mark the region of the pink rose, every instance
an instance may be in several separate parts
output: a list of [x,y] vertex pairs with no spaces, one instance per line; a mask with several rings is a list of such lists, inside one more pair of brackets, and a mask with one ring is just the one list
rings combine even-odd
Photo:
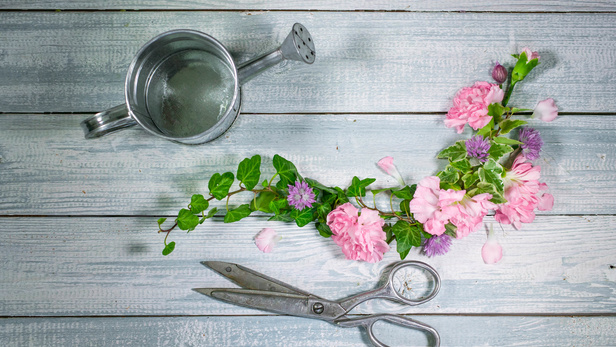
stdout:
[[348,232],[352,229],[357,227],[358,211],[359,210],[349,203],[345,203],[332,211],[327,215],[326,222],[333,234],[336,235],[343,234]]
[[258,249],[265,253],[271,252],[281,238],[274,229],[268,228],[263,228],[254,238],[256,246],[257,244]]
[[546,122],[550,122],[554,120],[558,115],[558,109],[553,99],[549,98],[539,102],[535,108],[532,117],[537,118],[541,120]]
[[352,260],[361,260],[374,263],[382,260],[383,254],[389,250],[389,246],[386,241],[386,234],[382,229],[384,222],[377,211],[367,209],[363,209],[360,216],[358,216],[358,211],[354,206],[349,203],[345,203],[329,213],[327,217],[327,224],[333,232],[332,239],[341,249],[346,258]]
[[457,133],[462,133],[465,124],[467,123],[475,130],[482,128],[490,122],[492,117],[488,115],[488,106],[493,103],[499,103],[503,100],[504,92],[497,84],[493,84],[486,82],[477,82],[471,87],[462,88],[456,95],[453,101],[454,106],[449,111],[445,121],[445,125],[450,128],[455,126]]

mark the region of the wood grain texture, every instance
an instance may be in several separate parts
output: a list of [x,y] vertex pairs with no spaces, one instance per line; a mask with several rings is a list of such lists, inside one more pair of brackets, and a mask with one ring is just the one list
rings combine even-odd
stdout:
[[[191,233],[173,232],[168,239],[177,242],[176,250],[170,256],[162,257],[163,235],[157,233],[156,218],[44,218],[1,218],[0,234],[4,244],[0,279],[0,316],[75,316],[214,315],[262,315],[268,312],[248,309],[211,299],[190,289],[204,287],[236,287],[232,283],[200,264],[204,260],[217,260],[238,263],[324,298],[340,299],[375,287],[388,265],[400,259],[395,251],[386,252],[384,260],[375,264],[345,260],[339,248],[333,241],[319,236],[313,226],[301,228],[283,222],[267,222],[265,218],[252,217],[233,224],[224,224],[221,219],[209,221]],[[504,249],[504,258],[496,265],[484,265],[480,253],[487,236],[482,230],[455,242],[448,255],[429,259],[414,248],[408,258],[424,261],[436,268],[442,279],[442,288],[437,297],[428,303],[412,308],[384,300],[364,303],[354,309],[354,313],[384,312],[418,314],[523,314],[562,315],[594,314],[613,315],[616,311],[616,254],[616,216],[541,216],[518,232],[508,226],[494,225],[498,240]],[[254,244],[253,237],[263,227],[274,228],[283,237],[272,254],[261,253]]]
[[612,14],[470,13],[287,12],[237,12],[5,12],[0,15],[0,112],[98,112],[123,102],[123,81],[130,62],[139,48],[151,38],[169,29],[188,28],[206,32],[219,39],[241,62],[275,48],[283,41],[293,22],[301,22],[310,30],[315,40],[317,57],[313,66],[290,62],[273,68],[243,87],[243,111],[249,113],[411,112],[448,111],[455,91],[478,80],[489,80],[491,68],[496,60],[508,66],[514,60],[508,55],[528,46],[539,51],[544,62],[515,92],[512,106],[533,108],[538,101],[553,96],[562,112],[613,112],[616,108],[616,23]]
[[[72,346],[125,346],[129,345],[150,346],[160,345],[205,346],[364,346],[368,340],[367,335],[358,329],[344,329],[328,323],[303,318],[285,317],[185,317],[147,318],[125,317],[119,318],[62,318],[0,319],[0,343],[5,346],[48,346],[55,345]],[[436,327],[441,336],[443,347],[448,346],[613,346],[616,342],[615,317],[476,317],[420,316],[415,318]],[[394,326],[376,324],[375,332],[383,341],[393,346],[426,346],[430,343],[424,334]]]
[[[353,176],[377,178],[372,188],[395,186],[397,182],[378,168],[376,162],[387,155],[394,156],[397,167],[406,181],[411,184],[435,173],[446,165],[446,161],[435,158],[438,152],[458,140],[469,138],[469,132],[460,135],[444,126],[440,115],[241,115],[228,133],[215,141],[199,146],[181,145],[157,138],[135,128],[94,140],[85,140],[78,123],[88,115],[0,115],[0,215],[173,215],[188,203],[193,193],[207,194],[207,182],[215,172],[236,171],[238,163],[244,158],[259,154],[263,157],[262,177],[269,179],[274,173],[271,163],[273,155],[278,154],[294,162],[303,176],[316,179],[327,185],[349,186]],[[531,125],[540,130],[545,142],[541,158],[536,162],[542,166],[542,181],[547,183],[556,200],[552,214],[613,214],[616,209],[616,183],[614,179],[616,142],[616,118],[612,116],[562,116],[552,123],[531,121]],[[239,204],[252,198],[248,195],[237,195],[231,202]],[[381,197],[377,203],[388,204],[388,198]]]
[[463,1],[447,0],[432,1],[428,0],[409,1],[365,0],[341,1],[288,1],[276,0],[272,1],[244,0],[240,1],[236,0],[227,1],[223,0],[176,0],[168,1],[158,0],[154,1],[122,0],[65,1],[3,0],[0,4],[0,9],[36,9],[67,10],[136,9],[140,10],[153,9],[218,10],[222,9],[233,10],[315,10],[338,11],[362,10],[407,11],[466,11],[535,12],[539,11],[560,12],[586,11],[599,12],[616,11],[616,4],[611,0],[552,0],[537,2],[525,0],[515,0],[504,3],[482,0],[467,0]]

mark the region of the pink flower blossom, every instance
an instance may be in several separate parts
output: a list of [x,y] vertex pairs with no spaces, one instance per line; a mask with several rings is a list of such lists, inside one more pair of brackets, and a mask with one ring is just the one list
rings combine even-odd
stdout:
[[364,209],[358,217],[358,210],[348,202],[338,207],[328,214],[327,219],[327,224],[333,233],[332,238],[336,244],[340,246],[347,259],[354,260],[362,260],[373,263],[382,260],[383,254],[389,250],[389,246],[386,241],[386,235],[382,228],[384,224],[384,220],[380,216],[378,212],[370,209]]
[[528,61],[535,59],[540,59],[540,57],[538,54],[538,52],[534,51],[534,52],[529,49],[531,48],[525,47],[522,50],[522,52],[526,54],[527,60]]
[[274,229],[268,228],[263,228],[254,238],[256,246],[263,252],[267,253],[271,252],[281,238]]
[[554,120],[558,115],[558,109],[553,99],[549,98],[539,102],[535,108],[532,117],[537,118],[541,120],[546,122],[550,122]]
[[510,171],[507,171],[503,179],[504,185],[504,196],[507,202],[499,206],[495,214],[495,219],[499,222],[505,224],[512,224],[517,229],[521,229],[521,223],[531,223],[535,217],[534,209],[539,207],[543,210],[550,210],[553,206],[553,195],[541,193],[547,189],[547,185],[538,181],[540,177],[540,166],[533,167],[531,163],[527,162],[525,156],[519,155],[515,160]]
[[467,236],[472,232],[476,231],[481,226],[483,219],[489,211],[497,208],[497,205],[489,201],[492,197],[492,194],[484,193],[471,197],[465,196],[457,205],[458,211],[450,218],[451,223],[457,227],[456,238],[460,239]]
[[415,219],[424,225],[424,230],[429,233],[435,235],[442,235],[445,231],[445,226],[453,216],[459,214],[459,209],[455,204],[463,199],[466,190],[456,191],[451,189],[447,190],[440,189],[440,179],[435,176],[431,176],[425,178],[420,181],[413,197],[409,204],[410,210],[413,214]]
[[388,174],[396,179],[400,185],[404,186],[405,185],[404,181],[401,176],[396,167],[393,163],[393,157],[389,156],[387,156],[378,161],[378,166],[382,169]]
[[503,100],[504,94],[503,90],[496,84],[492,84],[487,82],[476,82],[474,86],[462,88],[456,95],[453,102],[454,106],[448,112],[445,125],[450,128],[455,126],[457,133],[462,133],[465,124],[467,123],[475,130],[482,128],[489,123],[492,117],[488,115],[488,106],[493,103],[499,103]]
[[484,263],[488,264],[492,264],[496,263],[501,260],[503,255],[503,251],[501,245],[498,243],[494,234],[492,226],[491,226],[486,243],[482,247],[481,253]]

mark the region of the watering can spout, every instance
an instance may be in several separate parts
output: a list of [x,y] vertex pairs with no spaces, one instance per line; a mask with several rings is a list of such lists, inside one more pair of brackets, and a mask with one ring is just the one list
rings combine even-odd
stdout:
[[314,42],[311,35],[305,27],[299,23],[295,23],[291,31],[279,48],[271,52],[241,64],[238,68],[238,80],[240,85],[242,85],[260,73],[284,60],[293,60],[303,62],[310,64],[314,62],[316,54]]

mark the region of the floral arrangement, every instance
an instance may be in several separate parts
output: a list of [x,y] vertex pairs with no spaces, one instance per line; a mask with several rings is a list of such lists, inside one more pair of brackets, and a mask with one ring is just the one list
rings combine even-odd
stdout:
[[[347,259],[379,262],[394,240],[401,260],[407,256],[412,247],[423,247],[423,252],[430,257],[447,253],[454,238],[460,239],[480,229],[489,211],[494,211],[494,219],[501,224],[512,224],[516,229],[534,220],[536,210],[551,210],[554,201],[552,195],[546,193],[547,185],[539,182],[541,168],[531,162],[539,158],[543,142],[538,131],[524,126],[527,121],[513,118],[521,113],[526,116],[533,110],[509,107],[508,102],[515,86],[524,79],[539,62],[540,56],[526,47],[520,54],[512,55],[516,60],[510,74],[504,66],[496,63],[491,76],[497,83],[478,82],[457,92],[444,124],[461,134],[467,124],[475,131],[470,139],[458,141],[440,152],[436,158],[448,160],[448,165],[434,176],[427,177],[412,185],[406,185],[389,156],[382,159],[377,164],[386,172],[397,179],[399,186],[384,189],[366,190],[376,179],[354,177],[346,189],[326,186],[313,179],[302,177],[293,163],[278,155],[273,156],[274,175],[261,181],[261,157],[257,155],[240,161],[236,174],[229,172],[213,174],[208,183],[209,196],[194,194],[188,207],[180,210],[173,226],[167,230],[161,227],[167,218],[158,219],[159,231],[165,233],[163,256],[174,251],[175,242],[166,242],[170,233],[175,227],[190,232],[219,211],[209,206],[210,200],[226,200],[224,223],[237,222],[257,211],[272,215],[269,220],[295,222],[300,228],[314,222],[320,235],[332,239],[341,249]],[[485,263],[496,263],[502,258],[502,250],[490,228],[487,241],[481,250]],[[556,119],[558,110],[551,98],[538,103],[531,116],[549,122]],[[270,252],[280,237],[273,229],[265,228],[255,236],[255,244],[264,252]],[[369,191],[373,196],[380,194],[389,195],[389,210],[382,210],[364,200]],[[248,191],[253,197],[251,203],[230,207],[231,196]],[[517,128],[517,138],[505,137]],[[240,188],[230,191],[236,179]],[[503,90],[503,84],[508,78],[509,84]]]

